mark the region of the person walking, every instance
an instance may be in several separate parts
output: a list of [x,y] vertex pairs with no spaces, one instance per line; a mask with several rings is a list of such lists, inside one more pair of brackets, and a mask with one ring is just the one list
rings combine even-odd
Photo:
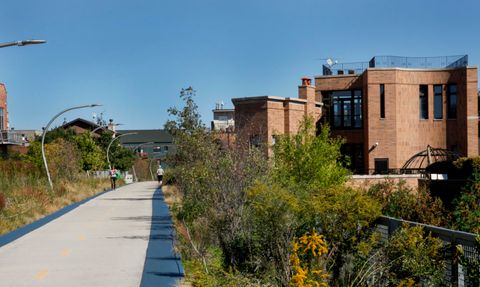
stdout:
[[157,177],[158,183],[161,187],[162,186],[163,180],[164,171],[161,165],[159,165],[159,166],[156,173],[157,173]]
[[112,168],[109,172],[111,183],[111,189],[114,190],[116,189],[117,171],[113,165]]

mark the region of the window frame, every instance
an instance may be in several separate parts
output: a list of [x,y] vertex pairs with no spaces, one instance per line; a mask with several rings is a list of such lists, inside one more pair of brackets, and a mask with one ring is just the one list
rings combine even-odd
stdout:
[[380,117],[381,119],[385,119],[385,86],[384,84],[380,84]]
[[[458,88],[457,84],[448,84],[447,87],[447,119],[455,119],[457,118],[458,110]],[[452,108],[452,101],[453,95],[455,99],[454,103],[455,102],[454,108]],[[455,87],[455,92],[452,92],[452,87]]]
[[428,98],[428,85],[419,85],[419,116],[421,120],[428,120],[429,118]]
[[[333,130],[338,130],[363,129],[363,93],[362,89],[353,89],[351,90],[343,90],[329,91],[327,92],[330,104],[330,125]],[[343,94],[334,95],[336,93],[344,93]]]
[[5,116],[5,109],[2,107],[0,107],[0,130],[5,130],[5,126],[4,122]]
[[[435,85],[433,86],[434,100],[433,108],[434,110],[434,115],[433,115],[435,120],[439,120],[443,119],[443,85]],[[440,88],[440,91],[438,92],[437,93],[436,88]],[[437,105],[437,101],[439,101],[439,105]],[[439,107],[439,110],[437,110],[437,107]]]

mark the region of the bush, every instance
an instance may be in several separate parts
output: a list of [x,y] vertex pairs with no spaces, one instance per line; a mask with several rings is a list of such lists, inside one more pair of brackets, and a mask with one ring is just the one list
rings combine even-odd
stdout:
[[175,171],[169,168],[167,169],[166,169],[164,174],[163,181],[164,185],[173,185],[177,183],[175,176]]
[[426,234],[421,226],[411,227],[405,224],[394,235],[387,245],[386,250],[388,261],[391,266],[389,276],[390,286],[426,286],[447,286],[444,277],[445,260],[444,255],[445,250],[440,239],[432,237],[430,234]]
[[443,207],[442,201],[438,198],[433,198],[425,188],[420,188],[414,190],[406,185],[405,181],[396,182],[387,179],[383,182],[371,186],[368,191],[368,194],[379,201],[382,206],[382,213],[385,215],[406,220],[439,226],[448,224],[449,220],[448,212]]
[[476,172],[472,175],[472,179],[462,191],[460,197],[455,199],[453,203],[454,205],[454,210],[453,214],[455,219],[456,226],[463,231],[476,233],[480,233],[480,172]]

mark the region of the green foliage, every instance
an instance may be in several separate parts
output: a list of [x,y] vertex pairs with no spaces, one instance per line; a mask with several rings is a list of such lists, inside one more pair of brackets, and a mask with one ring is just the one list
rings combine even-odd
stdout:
[[80,153],[74,144],[64,140],[63,138],[58,138],[49,144],[45,145],[45,156],[46,156],[49,169],[52,178],[56,178],[75,179],[78,175],[81,168],[80,161]]
[[178,135],[187,134],[191,134],[197,131],[206,129],[205,128],[201,120],[200,114],[198,111],[198,107],[195,102],[193,98],[195,95],[195,90],[191,87],[181,90],[180,94],[180,98],[184,101],[185,105],[182,109],[177,109],[176,107],[172,107],[168,109],[169,115],[176,117],[176,120],[171,120],[167,121],[165,127],[171,135],[175,137]]
[[382,206],[382,213],[385,215],[406,220],[439,226],[447,224],[449,220],[448,212],[443,207],[442,201],[438,198],[433,198],[426,188],[420,188],[414,190],[406,185],[405,181],[393,182],[395,181],[388,179],[382,182],[373,185],[368,189],[368,194],[380,202]]
[[[109,155],[111,165],[116,167],[116,169],[122,170],[126,170],[130,169],[133,165],[135,160],[135,155],[133,151],[129,149],[122,146],[119,142],[119,140],[115,140],[110,146]],[[109,145],[112,140],[112,133],[102,133],[99,137],[94,140],[102,150],[104,155],[104,160],[105,164],[102,168],[109,168],[108,165],[107,158],[106,160],[107,149]]]
[[275,184],[269,186],[260,182],[258,182],[248,190],[248,201],[245,208],[247,212],[246,217],[246,225],[245,236],[248,240],[243,252],[248,256],[246,268],[252,272],[260,271],[272,281],[284,286],[288,285],[290,269],[289,259],[291,243],[296,233],[298,225],[299,213],[301,209],[297,198],[287,190]]
[[475,257],[470,257],[466,255],[461,245],[457,245],[457,250],[459,262],[462,266],[471,285],[472,286],[480,286],[480,259],[478,256],[480,253],[480,236],[477,236],[474,245],[474,249],[477,256]]
[[55,140],[60,138],[66,141],[73,142],[73,138],[77,135],[74,129],[66,129],[58,127],[48,132],[47,132],[45,136],[45,144],[51,143]]
[[425,232],[421,226],[411,227],[405,224],[397,231],[389,242],[386,248],[387,256],[390,263],[389,286],[408,286],[406,282],[414,282],[415,286],[422,284],[426,284],[426,286],[445,286],[444,277],[445,260],[443,255],[444,251],[441,240],[433,237]]
[[[75,145],[60,137],[45,145],[45,155],[50,173],[53,179],[60,178],[75,179],[81,168],[80,162],[81,160],[81,154]],[[29,148],[25,157],[26,161],[32,164],[40,171],[44,172],[44,164],[41,149],[41,142],[35,141],[29,145]]]
[[329,132],[328,126],[324,126],[318,136],[315,135],[315,126],[311,118],[306,117],[302,123],[297,134],[291,135],[280,136],[273,147],[274,157],[273,177],[284,186],[294,186],[307,192],[314,189],[319,189],[326,188],[344,183],[350,173],[342,164],[341,160],[342,156],[340,150],[343,140],[331,138]]
[[187,278],[193,287],[216,287],[220,286],[235,287],[271,287],[275,286],[254,278],[249,277],[233,269],[227,269],[223,268],[223,262],[221,249],[215,248],[210,248],[208,251],[209,255],[207,265],[209,271],[208,273],[204,272],[202,264],[197,260],[188,259],[183,261]]
[[39,170],[43,170],[44,168],[43,157],[42,159],[41,142],[39,141],[35,141],[31,142],[28,148],[26,155],[24,156],[26,161],[32,164]]
[[76,146],[80,153],[81,157],[81,166],[84,171],[91,170],[101,170],[105,165],[104,159],[105,155],[103,153],[101,149],[95,142],[92,138],[89,133],[82,133],[84,134],[77,135],[73,137],[73,141],[76,145]]
[[460,197],[456,198],[453,203],[454,207],[453,215],[455,219],[456,224],[459,229],[463,231],[476,233],[480,233],[480,172],[475,172],[466,187],[462,191]]

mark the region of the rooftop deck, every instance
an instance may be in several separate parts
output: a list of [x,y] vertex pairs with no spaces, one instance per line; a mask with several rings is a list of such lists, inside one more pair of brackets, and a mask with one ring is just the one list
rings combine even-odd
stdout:
[[457,55],[455,56],[423,57],[384,56],[375,56],[368,62],[338,63],[331,65],[323,65],[323,76],[333,75],[356,74],[361,74],[368,68],[406,68],[419,69],[452,68],[468,67],[468,55]]

